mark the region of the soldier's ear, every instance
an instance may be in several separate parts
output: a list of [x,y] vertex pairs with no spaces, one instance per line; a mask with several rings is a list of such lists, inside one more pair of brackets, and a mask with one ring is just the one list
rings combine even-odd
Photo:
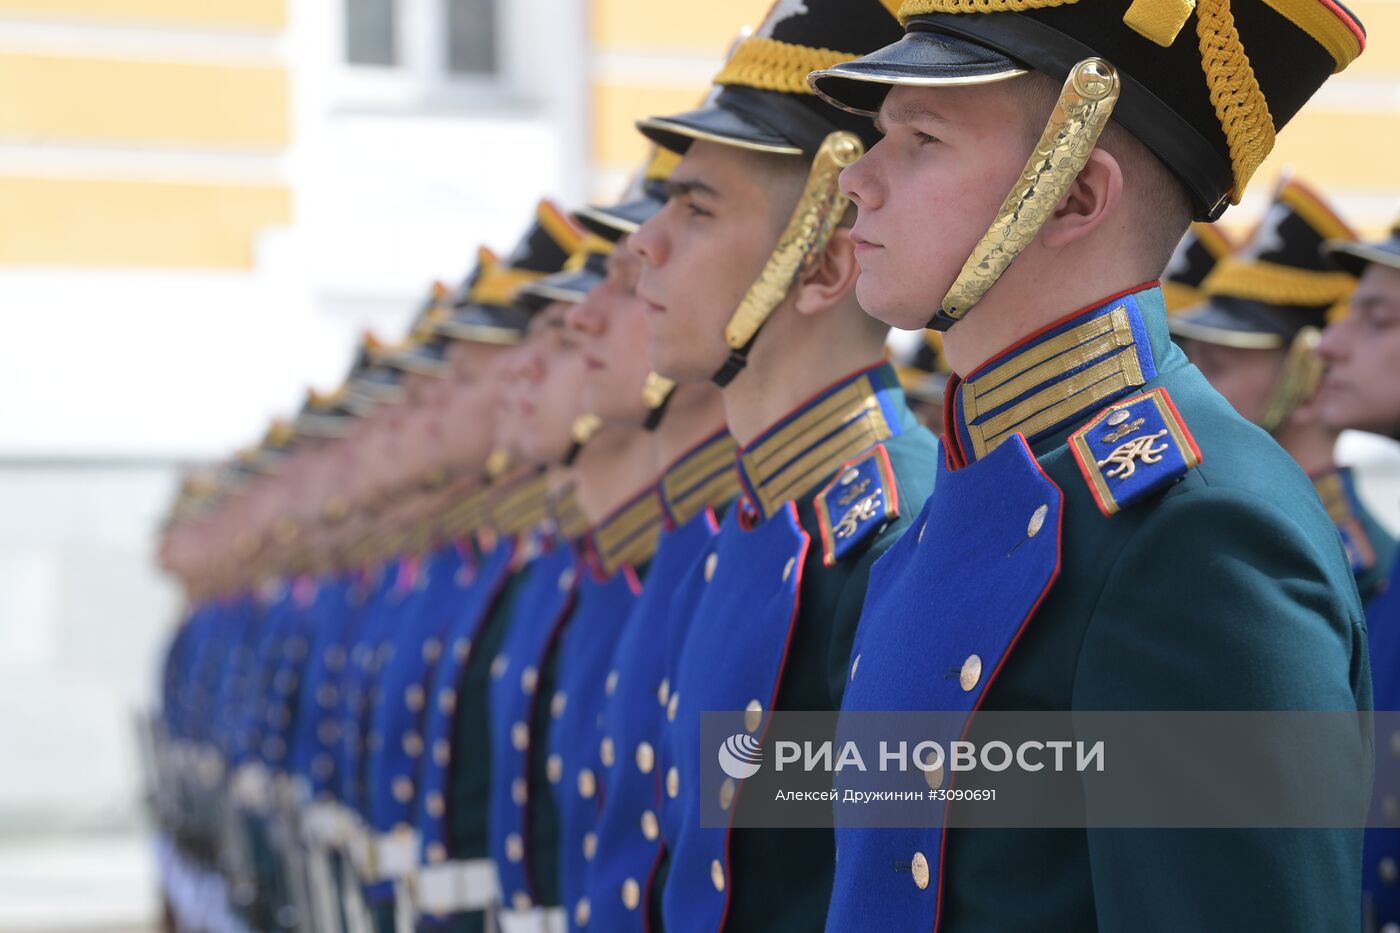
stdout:
[[834,231],[824,249],[804,272],[795,287],[795,307],[799,314],[808,315],[819,314],[841,303],[854,289],[860,273],[849,228],[842,226]]
[[1101,148],[1097,148],[1091,153],[1088,161],[1039,234],[1040,244],[1051,249],[1060,249],[1086,238],[1107,225],[1120,223],[1118,215],[1124,202],[1124,180],[1121,164],[1113,154]]

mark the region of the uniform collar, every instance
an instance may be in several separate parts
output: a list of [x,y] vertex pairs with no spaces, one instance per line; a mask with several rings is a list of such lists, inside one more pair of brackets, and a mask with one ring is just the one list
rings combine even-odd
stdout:
[[739,477],[735,467],[735,459],[738,449],[737,443],[727,430],[721,430],[683,455],[666,470],[659,484],[661,504],[670,525],[676,527],[686,524],[707,507],[723,505],[735,499],[740,491]]
[[594,528],[590,536],[590,551],[596,559],[601,576],[608,579],[622,566],[639,566],[647,562],[655,552],[664,517],[657,487],[650,486],[617,509]]
[[573,485],[569,485],[550,501],[549,508],[552,531],[560,540],[575,541],[582,537],[588,531],[588,519],[578,504],[576,490]]
[[1335,467],[1331,470],[1311,478],[1317,493],[1329,516],[1336,525],[1342,526],[1355,517],[1351,498],[1354,494],[1349,468]]
[[490,523],[496,532],[506,536],[522,533],[541,523],[547,516],[547,478],[542,471],[525,477],[503,488],[493,488],[493,496],[498,498],[490,513]]
[[444,538],[451,539],[465,538],[476,532],[488,515],[488,502],[493,490],[489,484],[484,484],[462,497],[445,512],[441,521],[441,531]]
[[903,394],[893,368],[886,362],[848,376],[800,406],[739,451],[738,472],[746,496],[758,513],[758,520],[765,520],[787,501],[798,499],[815,488],[836,469],[870,447],[902,432]]
[[1157,369],[1151,327],[1164,328],[1164,304],[1158,284],[1151,282],[1082,309],[1029,336],[974,370],[966,379],[951,378],[945,398],[946,446],[950,463],[957,467],[978,459],[1018,433],[1032,446],[1081,421],[1156,377]]

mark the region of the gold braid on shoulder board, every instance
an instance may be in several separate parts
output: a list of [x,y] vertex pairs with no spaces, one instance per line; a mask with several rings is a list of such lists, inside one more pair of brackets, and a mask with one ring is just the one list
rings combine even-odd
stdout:
[[1017,183],[1005,199],[994,222],[965,263],[929,326],[942,332],[962,318],[980,300],[1042,228],[1085,165],[1111,115],[1120,93],[1120,80],[1114,67],[1102,59],[1090,58],[1078,63],[1070,72],[1050,118]]
[[731,349],[730,358],[712,379],[718,385],[724,387],[744,368],[752,341],[772,313],[785,298],[800,275],[824,249],[850,202],[839,190],[840,172],[853,164],[864,154],[864,145],[855,134],[839,130],[827,136],[814,157],[805,189],[773,253],[726,326],[725,339]]

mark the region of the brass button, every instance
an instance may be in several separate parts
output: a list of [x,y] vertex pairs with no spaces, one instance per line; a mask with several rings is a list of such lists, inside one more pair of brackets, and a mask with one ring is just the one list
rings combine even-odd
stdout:
[[517,911],[526,911],[530,910],[532,906],[532,902],[528,894],[523,891],[516,891],[512,897],[512,906]]
[[853,681],[856,675],[861,656],[857,654],[852,662],[850,673],[850,680]]
[[319,705],[323,708],[329,708],[334,706],[338,699],[338,692],[336,687],[332,684],[327,683],[318,687],[316,696]]
[[621,891],[621,895],[624,906],[629,910],[634,910],[638,907],[640,900],[640,887],[637,881],[632,878],[627,878],[622,885]]
[[673,799],[678,798],[680,787],[680,782],[679,773],[677,767],[672,766],[667,773],[666,782],[666,788],[668,796]]
[[711,880],[714,887],[717,892],[723,892],[725,887],[725,875],[724,868],[720,861],[717,859],[712,861],[711,866]]
[[575,924],[580,927],[587,926],[591,917],[591,906],[588,898],[584,897],[577,902],[574,913]]
[[415,758],[422,754],[423,748],[423,742],[420,736],[415,732],[408,732],[403,737],[402,743],[405,754],[411,758]]
[[1118,410],[1109,415],[1105,422],[1110,426],[1116,426],[1121,424],[1128,419],[1130,413],[1126,410]]
[[962,689],[969,692],[975,688],[980,680],[982,669],[982,661],[978,655],[972,654],[965,661],[960,669],[959,679]]
[[1027,532],[1027,537],[1034,537],[1039,533],[1043,526],[1048,513],[1048,504],[1043,504],[1035,509],[1030,518],[1028,523]]
[[425,694],[422,685],[414,684],[407,687],[405,691],[405,703],[407,708],[412,711],[417,712],[423,710],[425,699]]
[[925,780],[930,788],[936,790],[942,786],[945,776],[944,768],[940,766],[931,770],[924,771]]
[[519,806],[524,806],[528,800],[528,785],[526,780],[520,776],[512,780],[511,790],[512,800]]
[[463,637],[455,641],[453,647],[453,655],[456,662],[460,664],[466,661],[470,654],[471,644],[471,640],[467,638]]
[[674,723],[678,711],[679,691],[673,691],[667,706],[667,720]]
[[718,554],[715,552],[711,552],[706,559],[704,566],[704,577],[706,582],[712,581],[717,567],[718,559]]
[[427,847],[427,855],[429,862],[434,864],[442,862],[447,859],[447,852],[445,846],[439,842],[435,842]]
[[549,782],[558,784],[562,777],[562,758],[557,754],[551,754],[547,760],[547,775]]
[[585,799],[591,799],[596,792],[596,777],[590,769],[585,768],[580,771],[578,777],[578,790],[580,795]]
[[441,793],[437,792],[433,792],[426,798],[426,809],[429,815],[434,818],[439,818],[443,816],[445,812],[445,802]]
[[574,581],[575,573],[574,568],[570,567],[562,571],[558,580],[558,588],[562,591],[568,591],[572,586]]
[[721,785],[719,792],[719,801],[720,805],[723,810],[728,810],[733,800],[736,789],[736,782],[731,778],[726,778]]
[[567,695],[562,691],[557,691],[551,699],[550,709],[552,718],[557,719],[561,717],[567,706]]
[[636,763],[640,771],[644,774],[649,774],[653,770],[655,763],[655,755],[653,747],[647,741],[643,741],[638,744],[635,755]]
[[641,827],[644,837],[649,841],[655,841],[659,835],[659,823],[655,813],[650,810],[645,810],[642,815],[641,820]]
[[435,663],[441,655],[441,642],[433,637],[423,643],[422,650],[422,655],[425,662],[431,664]]
[[783,582],[787,582],[791,576],[796,564],[795,558],[790,557],[785,564],[782,575]]
[[605,683],[605,692],[607,696],[611,696],[615,693],[619,678],[619,672],[616,670],[611,670],[607,676]]
[[455,689],[448,687],[442,689],[438,696],[438,705],[441,712],[445,715],[450,715],[455,710],[456,696]]
[[1400,875],[1400,868],[1397,867],[1397,863],[1395,858],[1387,856],[1380,859],[1378,866],[1378,873],[1381,881],[1387,885],[1394,885]]
[[657,695],[659,704],[664,708],[667,703],[669,695],[669,679],[663,678],[658,687]]
[[582,844],[582,849],[585,859],[591,861],[595,856],[597,851],[598,839],[597,834],[590,832],[585,834]]
[[921,523],[917,537],[917,543],[921,543],[924,537],[927,525],[927,520],[926,522]]
[[602,764],[606,767],[612,767],[615,760],[615,754],[614,743],[610,737],[604,737],[600,743],[599,753]]
[[435,764],[445,767],[450,763],[450,743],[445,739],[440,739],[435,741],[433,752],[433,757]]
[[761,704],[756,698],[747,703],[744,720],[746,729],[750,732],[756,732],[762,723],[762,719],[763,709]]
[[538,672],[536,668],[532,666],[526,668],[522,671],[520,683],[522,692],[528,695],[532,695],[536,688],[538,681]]
[[915,852],[911,864],[911,870],[914,882],[920,890],[927,889],[930,881],[930,868],[927,860],[922,852]]
[[513,748],[519,751],[523,751],[528,748],[530,735],[528,726],[522,721],[518,721],[512,725],[511,735]]
[[505,844],[505,850],[508,860],[513,863],[518,863],[522,861],[524,853],[523,839],[518,833],[511,833],[506,837]]
[[394,779],[392,786],[392,793],[395,799],[400,803],[406,804],[412,801],[413,793],[413,783],[409,778],[401,776]]
[[490,669],[490,673],[493,679],[499,679],[505,672],[509,664],[508,658],[503,654],[498,654],[493,660]]

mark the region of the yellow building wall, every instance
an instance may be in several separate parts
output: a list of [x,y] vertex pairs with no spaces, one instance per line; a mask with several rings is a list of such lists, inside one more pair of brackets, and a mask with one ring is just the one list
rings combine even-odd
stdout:
[[[287,25],[287,0],[0,0],[0,23],[42,24],[60,41],[40,52],[0,44],[0,87],[23,90],[0,95],[0,146],[27,154],[25,173],[0,172],[0,210],[8,221],[0,235],[0,265],[204,269],[252,269],[257,237],[269,227],[290,223],[293,197],[286,184],[272,176],[262,184],[231,185],[212,178],[201,182],[200,160],[214,156],[234,165],[252,156],[263,160],[248,170],[252,178],[266,172],[267,157],[283,154],[291,144],[289,69],[262,59],[202,61],[196,49],[204,36],[240,35],[273,41]],[[155,57],[141,46],[147,28],[169,49],[172,35],[191,35],[190,55]],[[45,152],[59,146],[78,158],[82,170],[43,171]],[[139,181],[126,177],[148,152],[160,169],[139,171]],[[74,30],[73,53],[64,54],[63,29]],[[105,36],[101,54],[90,51],[92,35]]]

